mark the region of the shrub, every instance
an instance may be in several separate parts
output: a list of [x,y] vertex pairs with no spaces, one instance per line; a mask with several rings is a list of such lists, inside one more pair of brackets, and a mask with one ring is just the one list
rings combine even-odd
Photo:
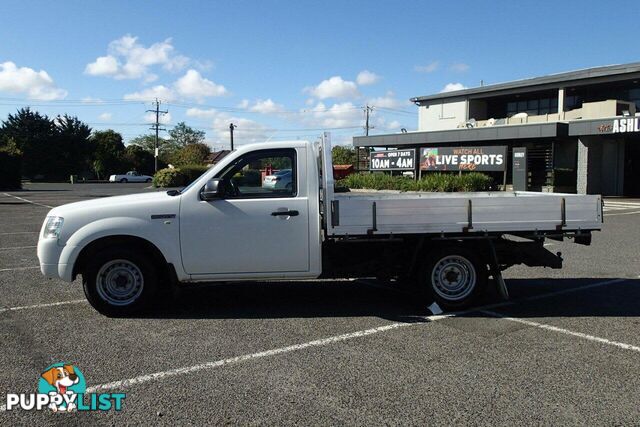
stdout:
[[473,172],[460,175],[435,173],[425,175],[419,180],[414,180],[410,178],[379,173],[365,173],[348,175],[345,179],[337,181],[336,185],[340,187],[347,187],[353,189],[389,190],[412,191],[439,192],[488,191],[491,187],[492,181],[491,177],[480,173]]
[[185,179],[185,184],[187,185],[194,181],[201,176],[204,172],[208,170],[207,166],[199,164],[190,164],[188,165],[181,166],[177,169],[184,175]]
[[156,187],[180,187],[185,185],[186,181],[186,177],[181,173],[180,169],[165,168],[157,171],[153,178],[153,185]]

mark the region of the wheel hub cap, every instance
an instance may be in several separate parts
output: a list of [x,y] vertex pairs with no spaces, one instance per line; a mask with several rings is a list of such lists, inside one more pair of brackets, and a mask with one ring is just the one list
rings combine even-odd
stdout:
[[141,295],[144,285],[144,281],[142,273],[138,266],[129,260],[113,260],[103,265],[98,272],[96,279],[97,292],[101,298],[110,304],[121,306],[130,304],[134,301]]
[[432,272],[431,279],[432,286],[437,295],[446,300],[451,301],[459,301],[469,296],[473,291],[475,287],[477,278],[474,266],[469,260],[462,256],[458,255],[449,255],[439,260],[435,265]]

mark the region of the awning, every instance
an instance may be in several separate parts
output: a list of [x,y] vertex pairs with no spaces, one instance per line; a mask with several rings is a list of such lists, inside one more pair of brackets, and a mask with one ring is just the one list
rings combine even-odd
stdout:
[[462,143],[503,140],[535,139],[568,136],[568,124],[563,122],[551,122],[549,123],[542,123],[515,125],[492,126],[473,128],[467,128],[439,131],[429,131],[367,136],[359,136],[353,137],[353,147],[377,147],[408,146],[431,145],[451,143]]

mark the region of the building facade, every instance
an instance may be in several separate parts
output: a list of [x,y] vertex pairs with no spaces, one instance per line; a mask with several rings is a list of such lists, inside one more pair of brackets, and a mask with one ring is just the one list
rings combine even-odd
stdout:
[[507,146],[506,171],[505,175],[508,186],[513,183],[513,150],[526,149],[526,189],[532,191],[555,191],[627,196],[640,196],[640,63],[600,67],[432,95],[416,97],[411,99],[418,107],[419,116],[418,131],[407,133],[354,137],[353,142],[355,147],[374,149],[386,148],[416,148],[418,152],[430,147],[476,147]]

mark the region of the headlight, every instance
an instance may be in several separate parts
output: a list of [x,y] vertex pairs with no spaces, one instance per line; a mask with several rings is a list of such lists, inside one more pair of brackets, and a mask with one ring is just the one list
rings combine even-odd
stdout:
[[64,218],[57,216],[49,216],[46,218],[46,222],[43,233],[43,238],[58,238],[62,227],[64,222]]

